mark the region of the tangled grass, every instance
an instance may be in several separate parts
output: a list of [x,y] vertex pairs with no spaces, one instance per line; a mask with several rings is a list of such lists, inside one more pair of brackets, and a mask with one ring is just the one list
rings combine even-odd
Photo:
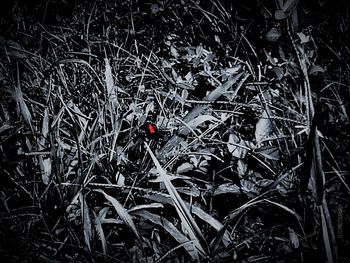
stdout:
[[[332,48],[324,38],[321,26],[312,30],[302,23],[313,18],[297,1],[277,1],[276,5],[259,2],[258,7],[224,1],[167,1],[114,3],[98,0],[74,5],[71,17],[59,8],[66,2],[38,4],[46,9],[28,9],[15,2],[11,10],[12,18],[2,19],[0,82],[1,102],[0,115],[1,219],[0,251],[4,258],[12,262],[222,262],[308,262],[312,259],[331,262],[346,261],[347,240],[350,222],[349,211],[349,120],[348,116],[349,76],[349,49],[337,41]],[[344,62],[332,62],[333,54],[344,57]],[[349,32],[343,19],[343,32]],[[249,21],[250,15],[257,15],[253,21]],[[151,133],[147,125],[154,125]]]

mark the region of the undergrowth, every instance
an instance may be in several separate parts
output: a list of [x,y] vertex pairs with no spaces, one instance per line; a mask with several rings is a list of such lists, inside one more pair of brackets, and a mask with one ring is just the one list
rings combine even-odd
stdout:
[[[98,0],[94,2],[75,3],[67,14],[64,0],[30,7],[19,1],[10,6],[10,15],[1,20],[0,52],[1,60],[0,154],[1,182],[1,255],[12,262],[311,262],[347,262],[346,251],[349,247],[349,122],[349,48],[343,44],[348,33],[346,14],[337,18],[340,26],[336,28],[344,37],[329,42],[322,25],[313,25],[313,8],[290,0],[256,4],[224,1],[126,1],[119,3]],[[344,11],[332,9],[339,14]]]

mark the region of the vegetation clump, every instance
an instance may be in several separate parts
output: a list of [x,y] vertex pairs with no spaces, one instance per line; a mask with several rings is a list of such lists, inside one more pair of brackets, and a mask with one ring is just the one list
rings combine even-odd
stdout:
[[6,262],[308,262],[348,262],[350,218],[349,209],[349,84],[349,3],[340,1],[342,8],[334,7],[327,1],[310,1],[303,3],[296,0],[252,1],[199,0],[195,1],[35,1],[31,4],[17,0],[4,6],[5,13],[0,20],[0,165],[1,174],[0,195],[0,254]]

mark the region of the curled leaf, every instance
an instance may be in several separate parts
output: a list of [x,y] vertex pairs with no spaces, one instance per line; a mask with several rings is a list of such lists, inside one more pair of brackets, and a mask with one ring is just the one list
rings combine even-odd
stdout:
[[281,9],[280,9],[276,11],[275,14],[275,18],[278,20],[282,20],[287,18],[287,16],[285,12]]
[[279,29],[276,27],[272,27],[265,35],[265,39],[270,42],[275,42],[281,37],[281,33]]

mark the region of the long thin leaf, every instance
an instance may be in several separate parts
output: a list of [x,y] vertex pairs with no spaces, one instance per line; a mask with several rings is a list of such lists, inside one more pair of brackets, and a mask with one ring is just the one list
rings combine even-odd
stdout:
[[190,238],[194,243],[195,247],[197,248],[201,255],[205,256],[208,255],[208,246],[205,239],[200,230],[197,224],[193,218],[188,208],[178,193],[176,189],[171,182],[169,176],[166,172],[162,167],[150,148],[146,141],[145,143],[146,149],[147,149],[154,163],[159,174],[159,178],[163,181],[174,203],[177,212],[181,220],[183,226]]
[[80,191],[79,196],[79,197],[81,208],[81,214],[83,223],[84,237],[85,243],[87,246],[90,252],[91,252],[91,247],[92,231],[91,220],[89,214],[89,209],[86,201],[82,193]]
[[320,206],[321,224],[322,228],[322,232],[323,240],[325,248],[327,260],[327,262],[331,263],[335,262],[333,261],[332,248],[330,238],[328,231],[327,224],[322,206]]
[[335,232],[334,229],[328,207],[327,201],[324,199],[321,206],[320,205],[321,222],[323,238],[324,243],[328,262],[338,262],[338,251]]
[[[213,217],[204,211],[200,208],[194,205],[192,205],[191,210],[191,212],[203,221],[210,225],[216,230],[218,231],[222,229],[223,225],[217,220]],[[146,196],[146,198],[155,201],[165,204],[173,205],[174,207],[174,203],[170,197],[171,196],[167,197],[158,195],[154,195],[150,196]],[[224,231],[223,242],[226,247],[232,243],[232,239],[228,231],[226,231],[225,233]],[[190,205],[186,202],[184,203],[188,206]]]
[[110,101],[114,99],[112,98],[117,95],[115,88],[114,82],[113,79],[112,70],[108,59],[106,57],[105,62],[105,77],[107,92],[108,98]]
[[97,216],[94,212],[95,219],[94,223],[97,234],[99,239],[100,239],[103,253],[106,255],[108,250],[107,249],[107,243],[105,235],[103,229],[102,225],[104,221],[104,219],[108,210],[108,207],[101,209]]
[[[236,86],[235,93],[237,93],[240,88],[245,80],[246,80],[248,76],[247,74],[239,73],[212,91],[209,95],[204,98],[204,101],[214,101],[218,99],[222,95],[238,81],[241,79],[240,83]],[[168,156],[174,149],[178,145],[183,141],[183,138],[190,134],[190,130],[186,127],[184,127],[178,132],[181,136],[174,134],[167,142],[158,152],[157,157],[161,160]],[[194,108],[183,118],[183,122],[188,123],[198,116],[208,108],[208,105],[199,105]],[[242,78],[243,74],[245,76]]]
[[191,241],[189,244],[189,239],[174,226],[171,222],[164,218],[158,215],[156,215],[144,210],[140,210],[142,211],[135,211],[134,214],[142,217],[148,220],[154,224],[161,226],[164,230],[170,234],[179,244],[183,244],[183,246],[191,257],[195,260],[199,260],[199,257],[197,251]]
[[313,168],[314,172],[313,170],[312,176],[311,176],[315,184],[313,188],[314,194],[316,201],[316,202],[319,206],[322,202],[324,197],[324,189],[325,179],[322,162],[322,156],[320,146],[320,142],[319,138],[318,133],[316,130],[313,136],[314,136],[313,145],[314,154],[313,163],[314,161]]
[[[303,231],[303,229],[301,223],[301,217],[295,212],[289,208],[283,205],[273,201],[267,199],[263,199],[259,200],[262,196],[262,195],[255,198],[244,204],[236,209],[225,218],[225,222],[223,226],[219,231],[217,235],[212,241],[210,244],[210,250],[212,254],[216,254],[215,253],[219,246],[222,241],[225,232],[226,232],[227,228],[234,219],[240,214],[244,211],[251,207],[261,203],[266,202],[274,205],[284,210],[292,215],[296,218],[302,231]],[[267,194],[269,192],[265,192],[263,195]]]
[[[304,162],[301,173],[300,184],[300,188],[304,194],[309,187],[316,201],[317,205],[321,205],[324,197],[323,195],[324,187],[324,174],[322,166],[322,159],[320,146],[318,133],[317,129],[317,125],[320,121],[321,116],[320,115],[319,110],[320,109],[316,110],[312,120],[309,137],[305,147],[306,151],[305,155]],[[308,182],[311,181],[311,184]]]
[[119,216],[134,234],[138,242],[141,243],[141,239],[139,235],[135,225],[131,217],[128,212],[120,203],[117,199],[107,194],[102,190],[98,189],[97,189],[93,191],[95,191],[103,194],[108,201],[112,204],[116,211]]
[[32,132],[33,133],[34,133],[34,129],[32,125],[32,116],[26,103],[24,99],[23,93],[21,89],[19,75],[19,70],[17,67],[17,85],[15,88],[15,93],[13,94],[14,98],[18,105],[20,109],[20,111],[25,121],[30,128]]

